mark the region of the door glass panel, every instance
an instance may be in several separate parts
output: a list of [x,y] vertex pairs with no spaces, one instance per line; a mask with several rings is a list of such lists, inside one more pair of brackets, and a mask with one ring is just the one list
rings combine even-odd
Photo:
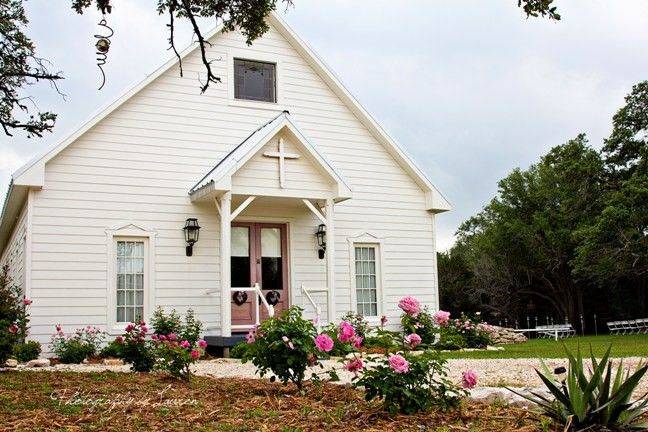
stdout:
[[249,227],[231,227],[231,287],[251,287],[250,268],[250,250]]
[[282,267],[282,259],[281,228],[261,228],[261,244],[262,266],[262,288],[265,290],[283,290]]

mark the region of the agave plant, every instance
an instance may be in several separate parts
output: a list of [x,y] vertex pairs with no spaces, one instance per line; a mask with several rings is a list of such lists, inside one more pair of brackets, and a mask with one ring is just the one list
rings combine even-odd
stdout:
[[[540,370],[535,370],[553,397],[536,392],[531,392],[532,396],[519,393],[514,390],[509,390],[539,405],[547,415],[565,425],[565,430],[577,431],[592,430],[596,428],[633,429],[648,430],[648,423],[640,423],[642,415],[647,413],[648,399],[644,396],[635,401],[631,401],[632,395],[644,375],[648,369],[648,365],[641,362],[634,371],[624,368],[622,360],[615,369],[609,359],[611,349],[611,345],[599,362],[595,358],[590,347],[591,366],[587,371],[579,347],[575,356],[565,347],[569,365],[565,379],[557,380],[552,372],[542,360]],[[560,369],[557,373],[565,372],[564,367]]]

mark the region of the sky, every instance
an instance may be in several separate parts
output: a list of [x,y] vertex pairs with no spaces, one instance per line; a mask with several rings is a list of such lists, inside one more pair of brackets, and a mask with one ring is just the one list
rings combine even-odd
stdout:
[[[526,18],[514,0],[353,0],[295,0],[283,18],[323,58],[350,91],[411,156],[453,205],[453,210],[437,217],[439,250],[451,247],[458,226],[488,203],[497,194],[497,182],[516,167],[526,168],[552,147],[563,143],[584,131],[593,146],[598,148],[611,129],[611,119],[634,83],[648,79],[648,0],[559,0],[555,2],[563,18],[560,22]],[[13,137],[0,136],[0,188],[7,188],[11,174],[26,162],[76,130],[82,124],[171,57],[167,44],[166,19],[155,12],[156,0],[113,0],[114,8],[107,21],[115,30],[107,67],[108,82],[102,91],[97,90],[99,79],[93,48],[100,14],[91,10],[81,16],[62,6],[70,1],[28,0],[24,2],[30,22],[26,31],[37,46],[37,53],[51,61],[53,70],[61,70],[66,79],[60,83],[64,99],[46,84],[28,88],[41,110],[52,110],[60,115],[54,132],[42,138],[27,139],[18,133]],[[187,26],[179,29],[178,46],[185,46],[191,41]],[[214,26],[213,20],[200,22],[205,30]]]

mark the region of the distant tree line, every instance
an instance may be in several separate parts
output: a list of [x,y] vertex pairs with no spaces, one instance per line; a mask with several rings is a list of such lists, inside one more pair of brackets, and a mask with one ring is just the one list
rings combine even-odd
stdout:
[[526,170],[516,169],[498,183],[498,195],[477,214],[463,223],[457,233],[457,243],[447,252],[438,255],[440,293],[442,307],[454,312],[480,311],[492,322],[508,320],[509,326],[518,319],[520,327],[526,326],[526,316],[540,316],[542,325],[547,315],[562,321],[566,319],[580,330],[582,315],[585,321],[584,331],[593,332],[592,317],[596,313],[600,327],[610,320],[648,317],[648,118],[648,80],[634,86],[623,107],[613,116],[613,129],[599,152],[590,145],[584,133],[554,148]]

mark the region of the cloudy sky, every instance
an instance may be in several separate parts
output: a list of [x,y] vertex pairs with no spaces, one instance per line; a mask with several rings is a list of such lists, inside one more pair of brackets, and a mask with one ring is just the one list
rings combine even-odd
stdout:
[[[412,0],[396,2],[389,0],[296,0],[284,18],[321,56],[359,100],[405,148],[453,204],[454,210],[439,217],[439,248],[451,246],[457,225],[480,209],[496,192],[498,180],[516,167],[527,167],[548,149],[585,131],[596,148],[611,129],[610,120],[633,84],[648,78],[648,0],[555,0],[564,19],[559,22],[525,18],[516,5],[518,0]],[[99,15],[92,11],[80,17],[62,5],[70,1],[28,0],[29,32],[42,56],[48,58],[67,77],[60,87],[67,96],[65,101],[47,86],[30,88],[41,109],[52,109],[60,115],[55,132],[42,139],[0,136],[0,182],[5,188],[12,172],[39,152],[57,142],[171,56],[167,49],[165,19],[155,14],[155,0],[114,0],[115,8],[108,21],[116,31],[107,69],[108,83],[99,93],[93,46]],[[180,32],[181,45],[189,43],[189,31]],[[214,23],[204,22],[206,29]]]

